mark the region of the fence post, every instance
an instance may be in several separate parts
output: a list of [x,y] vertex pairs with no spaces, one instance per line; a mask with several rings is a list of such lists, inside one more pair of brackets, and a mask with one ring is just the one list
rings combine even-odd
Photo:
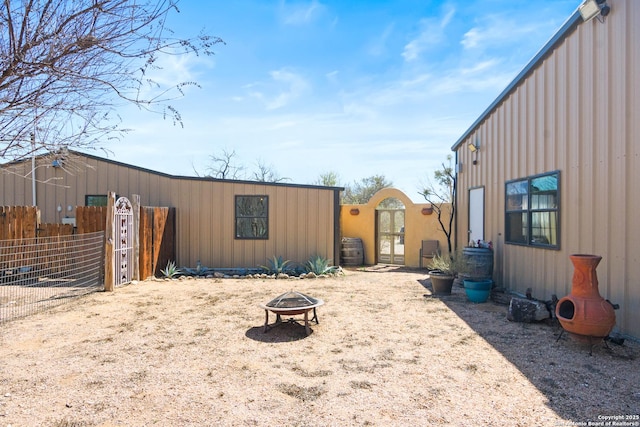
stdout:
[[109,191],[108,196],[106,214],[105,239],[105,284],[104,282],[105,291],[112,292],[115,286],[115,275],[114,254],[115,232],[114,222],[115,204],[115,192]]
[[140,195],[133,194],[132,209],[133,207],[133,218],[134,222],[133,227],[133,261],[134,265],[133,272],[133,278],[136,280],[140,280]]

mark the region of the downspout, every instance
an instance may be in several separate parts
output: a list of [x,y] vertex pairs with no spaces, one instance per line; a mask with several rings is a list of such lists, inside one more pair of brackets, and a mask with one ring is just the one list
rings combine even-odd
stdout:
[[340,233],[341,235],[340,218],[341,207],[340,202],[340,195],[341,191],[344,191],[344,188],[334,188],[334,195],[333,199],[334,209],[334,247],[333,266],[340,266],[340,256],[341,242]]
[[455,181],[454,186],[455,190],[453,203],[456,208],[454,214],[454,247],[453,249],[456,253],[458,246],[458,217],[459,213],[458,204],[458,176],[459,172],[458,159],[458,149],[454,150],[455,156],[455,170],[454,179]]
[[35,173],[36,169],[35,164],[35,133],[31,134],[32,149],[31,164],[32,186],[32,206],[37,206],[36,191],[36,180]]

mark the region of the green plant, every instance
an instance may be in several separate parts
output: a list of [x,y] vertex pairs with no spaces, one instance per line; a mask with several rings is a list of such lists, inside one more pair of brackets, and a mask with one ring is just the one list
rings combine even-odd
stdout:
[[161,270],[161,272],[165,278],[173,278],[178,275],[182,273],[180,269],[176,267],[176,265],[174,261],[168,261],[166,268]]
[[436,254],[430,262],[428,266],[429,270],[444,273],[442,274],[454,275],[456,274],[455,267],[455,256],[448,254],[444,255],[440,254]]
[[289,260],[285,260],[280,256],[274,256],[270,259],[268,259],[270,266],[259,265],[259,267],[265,270],[269,274],[277,274],[284,273],[287,267],[291,261]]
[[317,275],[328,274],[335,274],[337,271],[337,267],[331,265],[331,260],[322,257],[317,255],[310,258],[305,265],[306,272],[312,272]]
[[461,274],[468,274],[473,271],[473,266],[470,262],[469,258],[461,251],[459,250],[445,255],[439,254],[434,257],[428,266],[429,270],[435,270],[440,271],[446,274],[457,276]]

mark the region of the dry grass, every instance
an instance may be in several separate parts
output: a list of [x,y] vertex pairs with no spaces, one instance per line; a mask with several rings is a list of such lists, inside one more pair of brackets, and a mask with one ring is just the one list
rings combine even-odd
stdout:
[[[468,303],[459,287],[450,297],[432,298],[423,272],[383,269],[376,271],[347,271],[344,277],[312,280],[221,280],[147,281],[110,292],[87,296],[74,303],[4,325],[0,331],[0,425],[41,426],[239,425],[327,426],[466,425],[553,426],[592,421],[603,415],[637,415],[640,411],[640,347],[633,341],[607,349],[600,343],[592,347],[564,336],[556,342],[561,329],[552,324],[519,324],[506,321],[506,306]],[[288,322],[263,333],[264,312],[258,305],[292,289],[326,300],[318,310],[320,324],[312,324],[312,334],[307,337],[301,324]]]

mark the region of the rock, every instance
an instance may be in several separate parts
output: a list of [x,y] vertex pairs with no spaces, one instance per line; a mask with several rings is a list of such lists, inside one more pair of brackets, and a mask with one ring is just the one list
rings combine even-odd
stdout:
[[311,278],[315,278],[317,277],[315,273],[314,272],[311,272],[307,273],[305,277],[308,278],[313,279]]
[[503,288],[493,288],[490,297],[493,302],[504,305],[509,305],[511,300],[513,296]]
[[546,304],[540,301],[514,297],[511,299],[507,316],[507,320],[517,322],[530,323],[539,321],[550,318],[550,313],[546,306]]
[[225,275],[223,273],[219,272],[215,272],[213,275],[214,278],[224,278]]

